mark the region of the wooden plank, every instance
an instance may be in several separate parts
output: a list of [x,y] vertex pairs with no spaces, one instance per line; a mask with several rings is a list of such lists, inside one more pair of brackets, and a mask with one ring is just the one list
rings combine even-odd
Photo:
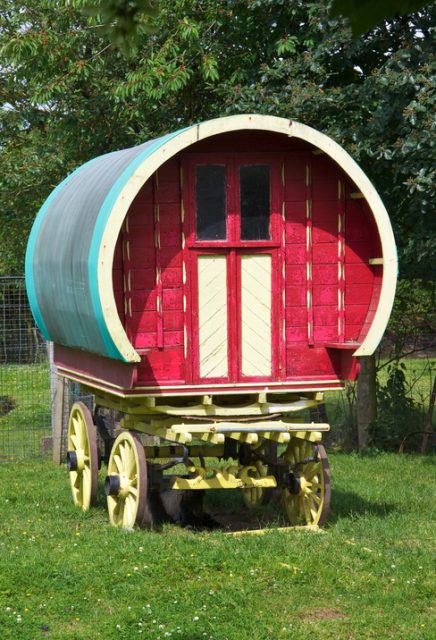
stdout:
[[199,373],[201,378],[211,377],[216,378],[226,377],[228,373],[228,338],[227,315],[227,267],[225,255],[199,255],[198,260],[198,322],[199,344]]
[[62,431],[63,419],[64,397],[64,392],[65,382],[64,378],[55,374],[56,375],[56,379],[54,387],[54,391],[52,413],[52,434],[53,440],[52,459],[55,464],[60,464],[63,462],[62,458]]
[[272,372],[271,300],[271,256],[266,254],[242,255],[241,260],[241,317],[242,333],[241,337],[242,359],[242,375],[249,376],[270,376]]

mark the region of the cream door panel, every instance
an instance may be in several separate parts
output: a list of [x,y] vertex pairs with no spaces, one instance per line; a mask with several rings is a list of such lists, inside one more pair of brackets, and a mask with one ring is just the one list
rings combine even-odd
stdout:
[[227,263],[225,255],[200,255],[198,259],[198,281],[199,343],[199,374],[201,378],[220,378],[228,376],[228,338],[227,315]]
[[242,255],[241,260],[241,307],[242,329],[241,343],[242,351],[242,376],[272,376],[271,343],[271,256],[263,254],[258,255]]

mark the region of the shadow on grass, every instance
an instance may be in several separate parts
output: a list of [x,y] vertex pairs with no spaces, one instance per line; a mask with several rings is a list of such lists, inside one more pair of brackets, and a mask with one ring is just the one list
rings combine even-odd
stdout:
[[[266,504],[251,510],[247,509],[243,503],[241,492],[237,491],[225,491],[211,490],[205,498],[205,509],[217,522],[218,526],[210,528],[220,531],[236,531],[265,528],[279,528],[290,525],[284,515],[280,502],[277,498]],[[353,492],[333,488],[329,515],[324,526],[328,527],[333,525],[343,518],[352,520],[366,516],[374,516],[381,519],[386,517],[396,510],[396,506],[388,503],[379,503],[367,500]],[[100,483],[96,508],[107,513],[106,496]],[[202,530],[208,530],[209,526],[203,526]]]
[[395,505],[387,503],[378,503],[369,501],[350,491],[346,491],[339,489],[332,489],[332,494],[330,512],[328,517],[327,524],[335,524],[339,519],[346,518],[353,519],[364,516],[371,515],[380,518],[385,518],[396,509]]

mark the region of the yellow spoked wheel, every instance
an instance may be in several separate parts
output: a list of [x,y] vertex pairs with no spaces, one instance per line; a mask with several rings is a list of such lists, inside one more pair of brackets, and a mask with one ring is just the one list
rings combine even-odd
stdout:
[[144,517],[147,498],[147,472],[144,449],[140,439],[135,435],[129,432],[123,432],[117,437],[112,448],[108,464],[108,475],[105,481],[105,490],[110,521],[114,526],[132,529],[135,525],[142,526]]
[[282,499],[285,512],[291,524],[320,525],[324,523],[328,515],[330,504],[330,471],[326,453],[322,444],[315,445],[310,442],[294,438],[290,442],[286,450],[284,457],[285,462],[289,464],[289,486],[283,490]]
[[96,429],[90,412],[87,406],[81,402],[77,402],[72,407],[70,414],[68,429],[68,437],[67,466],[69,473],[72,492],[74,503],[85,511],[95,504],[97,500],[98,482],[98,460],[97,437]]
[[[263,504],[266,500],[267,490],[263,487],[249,487],[241,490],[244,502],[247,507],[251,509]],[[268,473],[267,465],[259,460],[249,466],[255,467],[247,473],[253,478],[258,478],[265,477]]]

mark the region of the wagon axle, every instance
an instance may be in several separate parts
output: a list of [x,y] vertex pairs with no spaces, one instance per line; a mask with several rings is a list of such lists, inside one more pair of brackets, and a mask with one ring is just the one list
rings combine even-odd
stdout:
[[115,496],[119,495],[120,490],[121,486],[121,479],[119,475],[114,474],[106,476],[104,484],[104,491],[106,496]]
[[77,471],[78,469],[78,456],[76,451],[68,451],[66,456],[67,468],[68,472]]

